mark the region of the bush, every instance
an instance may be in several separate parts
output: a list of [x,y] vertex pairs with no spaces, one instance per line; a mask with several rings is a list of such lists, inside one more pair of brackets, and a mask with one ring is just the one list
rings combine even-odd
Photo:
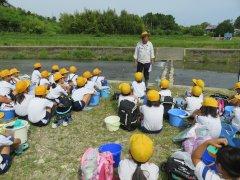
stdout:
[[231,21],[230,20],[226,20],[224,21],[218,25],[216,29],[214,31],[214,35],[216,36],[220,36],[218,35],[223,36],[224,36],[225,33],[234,33],[234,27]]

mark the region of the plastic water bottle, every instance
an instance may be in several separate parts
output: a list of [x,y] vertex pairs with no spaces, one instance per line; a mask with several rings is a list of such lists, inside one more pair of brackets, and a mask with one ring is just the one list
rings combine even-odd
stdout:
[[212,170],[216,172],[217,172],[216,163],[215,165],[216,159],[216,155],[218,151],[218,148],[215,147],[211,145],[209,145],[207,149],[205,151],[202,156],[202,160],[206,166],[207,166]]

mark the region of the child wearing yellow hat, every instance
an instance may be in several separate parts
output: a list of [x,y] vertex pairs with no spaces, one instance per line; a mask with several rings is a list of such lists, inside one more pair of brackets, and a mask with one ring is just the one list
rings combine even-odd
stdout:
[[41,77],[40,68],[41,70],[42,66],[40,63],[35,63],[33,67],[34,67],[34,71],[32,72],[31,81],[32,85],[34,86],[38,85]]
[[240,102],[240,82],[237,82],[236,84],[235,82],[234,89],[236,92],[237,93],[233,96],[229,97],[228,101],[229,103],[230,104],[234,106],[238,106]]
[[132,82],[133,94],[141,100],[145,99],[146,95],[146,87],[144,82],[143,81],[143,73],[141,72],[136,72],[134,75],[135,79],[136,80]]
[[203,100],[202,99],[200,96],[202,93],[202,88],[198,86],[193,86],[192,88],[191,95],[190,97],[186,97],[185,99],[186,103],[186,111],[191,115],[197,110],[199,110],[201,108]]
[[26,80],[21,80],[16,83],[16,87],[14,91],[15,91],[16,94],[14,100],[14,105],[13,107],[17,116],[21,119],[28,119],[27,115],[28,113],[27,111],[29,103],[30,103],[31,99],[35,98],[34,97],[34,95],[30,95],[29,93],[30,81]]
[[154,147],[153,142],[149,137],[143,134],[135,134],[131,136],[130,140],[129,151],[131,158],[122,160],[120,162],[118,169],[119,178],[122,179],[127,180],[138,179],[143,180],[141,179],[148,180],[157,180],[159,176],[159,168],[158,166],[154,164],[149,162],[152,156],[154,151]]
[[51,84],[55,83],[54,78],[54,74],[57,72],[59,72],[59,66],[57,64],[53,64],[55,65],[52,65],[51,70],[51,75],[49,77],[49,81]]
[[140,111],[143,115],[143,119],[141,123],[141,129],[143,132],[153,134],[160,133],[162,129],[163,125],[163,119],[164,109],[163,105],[160,104],[160,95],[158,91],[154,90],[149,90],[147,93],[147,104],[140,107]]
[[77,84],[76,80],[78,76],[77,73],[76,75],[77,70],[76,66],[70,66],[69,69],[69,73],[67,77],[67,82],[71,84],[72,83],[75,87]]
[[76,89],[73,90],[72,94],[73,106],[73,110],[75,111],[79,111],[83,110],[86,105],[88,105],[90,100],[91,96],[94,92],[90,92],[85,86],[87,82],[87,79],[81,76],[76,79],[77,85]]
[[167,97],[172,97],[172,94],[170,89],[169,88],[170,83],[169,80],[165,79],[163,79],[162,81],[161,79],[160,86],[161,90],[159,92],[161,96],[161,100],[164,101],[164,98]]
[[132,93],[131,85],[128,83],[122,83],[119,85],[119,89],[121,93],[119,96],[118,103],[118,108],[120,105],[121,101],[126,100],[131,101],[129,102],[134,102],[136,105],[138,102],[138,98],[134,95]]
[[98,68],[94,68],[96,69],[93,69],[92,73],[93,77],[91,78],[92,82],[94,82],[98,89],[102,89],[103,86],[106,86],[104,87],[108,86],[108,83],[105,77],[103,76],[102,75],[102,71]]
[[14,85],[20,80],[19,77],[19,72],[20,72],[17,68],[13,68],[11,69],[10,70],[11,78],[11,82],[10,83]]
[[48,79],[51,74],[51,73],[46,70],[45,70],[41,72],[41,78],[39,84],[39,85],[43,85],[47,87],[47,89],[49,89],[51,84],[50,85],[49,79]]
[[0,95],[4,96],[11,99],[13,98],[13,94],[12,93],[15,87],[15,86],[10,83],[11,79],[11,75],[9,70],[7,69],[3,70],[1,72],[2,81],[0,81]]
[[42,85],[35,87],[35,96],[29,103],[27,111],[28,113],[28,118],[29,120],[33,125],[41,127],[42,126],[46,126],[50,121],[51,117],[51,113],[54,103],[46,98],[46,96],[48,92],[46,87]]
[[[200,96],[199,96],[203,101],[204,95],[203,97],[203,93],[205,86],[205,82],[201,79],[192,79],[193,87],[196,86],[198,86],[202,88],[202,92]],[[186,94],[187,96],[191,96],[191,90],[189,91],[187,91]]]
[[85,86],[88,90],[89,88],[89,91],[95,91],[97,89],[96,84],[96,83],[91,80],[93,76],[91,72],[90,71],[86,71],[82,74],[82,78],[83,77],[87,79],[87,82]]

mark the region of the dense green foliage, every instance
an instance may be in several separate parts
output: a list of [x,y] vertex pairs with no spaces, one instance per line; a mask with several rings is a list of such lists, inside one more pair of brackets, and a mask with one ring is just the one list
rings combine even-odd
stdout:
[[221,35],[219,36],[224,36],[224,34],[228,32],[230,33],[234,33],[234,27],[232,22],[230,21],[232,20],[226,20],[224,21],[218,25],[214,32],[215,34],[215,36]]
[[240,16],[235,20],[234,25],[234,26],[236,29],[240,29]]

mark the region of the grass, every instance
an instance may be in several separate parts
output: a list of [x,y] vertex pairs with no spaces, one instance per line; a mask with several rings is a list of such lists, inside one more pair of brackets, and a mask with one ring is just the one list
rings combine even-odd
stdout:
[[[117,107],[115,102],[108,100],[101,100],[100,105],[89,111],[85,111],[76,113],[73,113],[73,122],[67,127],[60,127],[56,129],[52,129],[50,125],[49,126],[41,128],[30,126],[29,141],[30,147],[23,155],[15,157],[11,169],[4,175],[0,177],[0,179],[35,179],[39,180],[44,179],[77,179],[77,172],[79,164],[78,159],[83,154],[85,149],[89,147],[97,147],[103,143],[110,142],[117,142],[123,144],[123,149],[122,158],[128,157],[128,143],[130,136],[134,133],[139,131],[137,130],[134,132],[127,132],[119,129],[117,132],[108,132],[104,125],[103,120],[106,116],[117,114]],[[180,129],[172,127],[165,121],[163,131],[157,135],[150,135],[155,144],[155,151],[151,161],[158,164],[166,160],[169,155],[171,155],[174,150],[180,147],[172,142],[173,137],[178,134],[179,130]],[[185,93],[185,89],[177,87],[172,89],[173,95]],[[208,90],[204,93],[209,94],[213,93],[213,90]],[[231,93],[228,90],[218,91],[224,93]],[[163,173],[161,173],[160,178],[165,180]]]
[[[12,33],[2,33],[0,36],[0,46],[12,46],[16,45],[21,46],[25,45],[30,46],[39,46],[37,45],[44,46],[42,45],[51,46],[71,46],[69,45],[76,46],[109,46],[122,47],[131,46],[131,47],[135,46],[139,39],[139,36],[135,35],[106,35],[102,36],[86,35],[82,34],[78,35],[43,35]],[[210,37],[206,36],[197,37],[189,36],[180,36],[174,35],[176,36],[152,36],[151,39],[155,47],[173,47],[196,48],[240,48],[240,37],[236,37],[230,41],[216,40]]]

